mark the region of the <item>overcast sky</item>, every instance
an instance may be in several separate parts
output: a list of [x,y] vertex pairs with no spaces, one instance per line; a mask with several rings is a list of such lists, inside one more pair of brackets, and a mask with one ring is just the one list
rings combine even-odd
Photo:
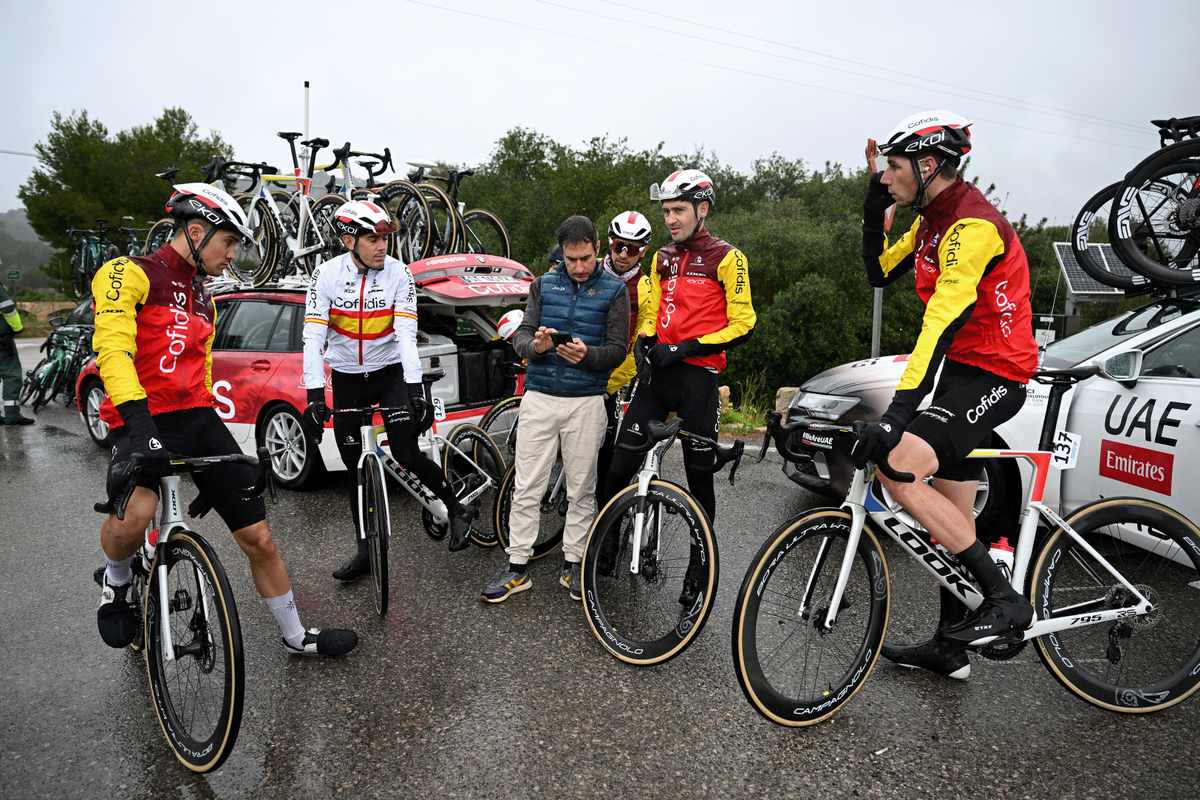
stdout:
[[[0,87],[0,149],[27,153],[47,136],[52,113],[85,109],[112,132],[152,121],[167,105],[183,106],[203,130],[218,130],[242,159],[288,165],[287,145],[274,132],[303,129],[304,80],[311,81],[310,134],[400,156],[478,165],[506,131],[520,125],[576,147],[597,136],[626,139],[634,150],[662,143],[670,154],[704,147],[742,172],[772,151],[821,167],[827,160],[857,167],[868,135],[881,140],[905,115],[942,107],[975,120],[971,174],[996,185],[1010,215],[1068,223],[1090,195],[1118,178],[1159,145],[1149,119],[1200,113],[1195,40],[1200,36],[1200,1],[909,3],[613,0],[426,0],[166,3],[0,0],[0,50],[9,69]],[[36,163],[32,157],[0,153],[0,210],[18,207],[17,190]]]

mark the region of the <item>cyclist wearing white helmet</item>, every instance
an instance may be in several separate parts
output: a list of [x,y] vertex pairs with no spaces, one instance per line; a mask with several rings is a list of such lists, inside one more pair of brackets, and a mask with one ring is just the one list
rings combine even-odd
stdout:
[[[852,451],[858,467],[886,455],[892,468],[916,475],[915,483],[899,483],[877,474],[892,496],[971,572],[983,590],[984,600],[972,614],[943,588],[941,616],[934,640],[911,646],[883,645],[882,655],[903,666],[927,669],[958,680],[968,678],[970,666],[965,646],[978,642],[1004,642],[1026,627],[1034,615],[1030,603],[1008,583],[976,536],[973,509],[982,462],[964,458],[973,448],[990,446],[991,431],[1022,408],[1037,361],[1037,347],[1032,333],[1029,276],[1026,256],[1013,228],[977,188],[958,177],[959,160],[971,149],[970,120],[940,109],[911,116],[898,125],[879,149],[887,158],[887,169],[872,175],[864,203],[863,258],[870,285],[885,286],[914,270],[917,294],[926,306],[922,326],[910,359],[890,405],[880,422],[867,425]],[[912,228],[890,246],[884,230],[884,213],[894,203],[920,212]],[[931,406],[918,415],[917,407],[932,392]],[[923,482],[929,475],[937,478],[933,486]]]
[[[725,350],[748,340],[755,323],[746,258],[738,249],[708,233],[705,221],[716,202],[715,186],[708,176],[695,169],[676,171],[659,186],[651,186],[651,199],[660,200],[671,243],[656,252],[650,269],[651,307],[655,319],[653,335],[640,338],[634,349],[645,350],[653,373],[640,383],[627,410],[617,441],[636,443],[649,420],[662,420],[673,410],[682,418],[684,430],[715,439],[721,411],[717,375],[726,363]],[[712,472],[703,471],[716,457],[709,447],[685,438],[683,445],[688,488],[711,518],[716,515]],[[604,498],[609,499],[629,483],[641,460],[639,454],[616,450],[604,489]],[[698,588],[689,571],[679,602],[687,608],[694,603]],[[606,572],[613,567],[607,561],[599,566]]]
[[[331,416],[341,459],[350,471],[356,467],[361,448],[360,433],[361,420],[350,414],[332,415],[327,405],[323,359],[332,369],[331,387],[333,408],[352,408],[378,405],[398,409],[382,414],[393,458],[414,473],[448,508],[451,527],[450,550],[455,551],[467,547],[471,520],[470,510],[460,504],[438,466],[420,452],[415,439],[432,424],[432,409],[425,398],[416,340],[417,316],[415,283],[406,264],[386,255],[389,237],[396,228],[387,210],[369,201],[354,201],[339,207],[332,222],[347,252],[316,267],[310,283],[304,329],[304,381],[309,403],[303,415],[306,430],[315,444],[321,441],[326,423]],[[356,554],[333,574],[336,579],[352,583],[370,571],[366,545],[355,530]],[[350,486],[350,502],[355,529],[357,525],[357,490]]]
[[[211,348],[215,332],[215,308],[203,280],[220,274],[234,257],[237,244],[250,233],[244,213],[227,193],[206,184],[177,185],[166,210],[176,221],[173,239],[151,255],[111,260],[97,272],[92,285],[96,314],[94,339],[98,365],[107,393],[99,414],[110,426],[113,465],[127,462],[135,452],[143,456],[143,467],[122,520],[112,513],[101,527],[101,545],[107,565],[95,575],[103,590],[97,617],[101,637],[113,648],[130,645],[136,630],[136,610],[127,594],[132,576],[130,565],[157,508],[160,475],[168,469],[168,452],[193,457],[238,453],[241,449],[213,408]],[[339,655],[355,648],[357,636],[349,630],[305,630],[299,619],[288,574],[266,523],[263,498],[240,499],[234,490],[254,483],[249,466],[228,463],[193,475],[203,499],[216,509],[249,559],[255,586],[276,618],[289,653]]]

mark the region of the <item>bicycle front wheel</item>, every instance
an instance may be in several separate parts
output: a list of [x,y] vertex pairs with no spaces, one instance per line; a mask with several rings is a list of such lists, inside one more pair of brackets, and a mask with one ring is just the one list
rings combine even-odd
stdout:
[[1107,241],[1108,223],[1112,203],[1120,184],[1114,183],[1103,189],[1087,201],[1078,214],[1070,231],[1071,249],[1078,265],[1092,278],[1104,284],[1115,288],[1128,289],[1148,285],[1149,281],[1142,274],[1133,272],[1118,260],[1111,264],[1089,247],[1091,240]]
[[386,207],[396,223],[398,230],[389,243],[389,255],[408,263],[423,259],[430,255],[430,211],[424,195],[411,183],[405,180],[394,180],[379,189],[380,202]]
[[361,507],[371,569],[373,590],[376,612],[383,617],[388,609],[389,591],[388,568],[388,543],[390,532],[390,518],[382,471],[378,458],[367,457],[362,466],[362,492]]
[[301,238],[303,248],[317,247],[317,249],[301,257],[300,262],[306,274],[312,274],[318,265],[337,256],[342,250],[341,242],[332,224],[335,213],[347,201],[342,195],[330,194],[322,197],[313,204],[310,211],[303,224]]
[[48,359],[43,358],[35,367],[27,372],[21,387],[18,397],[18,403],[22,405],[29,403],[40,389],[42,376],[48,367]]
[[147,254],[152,254],[169,241],[173,230],[174,220],[169,218],[165,218],[157,221],[151,227],[147,234],[143,251]]
[[[540,502],[539,529],[533,545],[531,560],[537,560],[556,550],[562,542],[568,504],[561,456],[559,454]],[[509,522],[516,479],[516,465],[509,466],[500,485],[494,516],[495,531],[501,547],[506,548],[511,544]]]
[[492,438],[508,465],[515,463],[515,454],[517,426],[523,395],[516,395],[497,402],[482,417],[479,424]]
[[[1075,626],[1036,638],[1038,654],[1057,680],[1083,700],[1109,710],[1127,713],[1145,713],[1171,707],[1197,691],[1200,680],[1200,530],[1174,510],[1148,500],[1133,498],[1108,498],[1079,509],[1067,521],[1073,530],[1154,605],[1149,614],[1124,617],[1108,622]],[[1137,602],[1113,573],[1060,528],[1048,537],[1035,561],[1031,598],[1039,620],[1131,607]]]
[[[235,602],[224,571],[211,547],[198,535],[189,531],[172,532],[155,565],[165,557],[166,568],[165,607],[160,603],[160,572],[156,567],[147,583],[144,622],[148,674],[154,703],[163,732],[179,760],[192,771],[203,773],[218,769],[229,755],[238,735],[243,708],[245,675],[240,627]],[[166,652],[168,629],[173,652]]]
[[837,509],[817,509],[787,522],[777,529],[758,551],[744,577],[735,607],[732,634],[733,659],[739,684],[751,705],[767,719],[785,726],[806,726],[826,720],[849,702],[865,682],[879,654],[889,614],[888,570],[877,540],[869,528],[863,529],[833,627],[826,629],[826,619],[847,547],[852,521],[850,514]]
[[429,235],[430,243],[429,256],[444,255],[456,252],[456,248],[459,241],[459,218],[457,209],[446,193],[439,186],[423,183],[415,186],[423,194],[428,206],[430,215]]
[[[624,489],[606,505],[589,532],[582,564],[583,601],[589,624],[598,641],[614,656],[631,664],[646,665],[664,662],[680,654],[702,630],[712,608],[719,575],[717,544],[707,515],[685,490],[671,482],[652,480],[643,504],[635,484]],[[681,605],[685,579],[696,581],[699,589],[689,607]],[[634,531],[638,509],[644,510],[640,541],[635,552]]]
[[470,533],[471,540],[480,546],[489,547],[496,544],[497,535],[494,529],[487,530],[494,517],[497,495],[505,470],[505,463],[491,437],[478,425],[464,424],[455,429],[447,440],[448,445],[443,452],[442,468],[453,492],[473,513],[473,522]]
[[484,209],[474,209],[462,214],[463,232],[463,240],[459,247],[469,254],[488,254],[497,255],[507,258],[511,258],[511,243],[508,233],[498,217],[491,212]]

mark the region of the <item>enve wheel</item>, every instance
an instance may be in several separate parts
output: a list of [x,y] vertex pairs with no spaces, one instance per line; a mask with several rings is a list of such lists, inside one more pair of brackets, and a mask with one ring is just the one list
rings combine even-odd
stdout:
[[1128,174],[1116,192],[1109,221],[1109,236],[1116,253],[1127,266],[1152,280],[1174,286],[1185,286],[1200,283],[1200,141],[1188,140],[1163,149],[1143,161]]
[[83,387],[79,403],[84,421],[90,437],[102,449],[107,448],[108,425],[100,416],[99,411],[104,399],[105,391],[101,381],[94,379],[89,379]]
[[376,611],[381,616],[387,614],[389,591],[388,574],[388,541],[390,534],[390,519],[384,479],[378,458],[366,458],[362,464],[361,508],[371,570],[373,593]]
[[880,652],[889,613],[887,566],[877,540],[868,527],[863,529],[834,625],[826,631],[825,622],[848,543],[852,520],[848,513],[833,509],[817,509],[783,523],[766,541],[751,562],[742,583],[734,610],[732,634],[733,661],[739,683],[749,703],[769,720],[785,726],[807,726],[826,719],[847,704],[865,682]]
[[[711,612],[718,582],[719,562],[715,539],[707,515],[686,491],[672,483],[655,479],[650,483],[645,502],[641,541],[637,549],[638,574],[631,573],[634,551],[634,525],[639,504],[636,484],[625,488],[606,505],[589,532],[582,564],[583,603],[589,624],[598,641],[616,658],[638,665],[662,663],[681,653],[698,636]],[[689,608],[680,604],[685,577],[698,581],[699,591]]]
[[442,468],[454,494],[473,511],[473,520],[470,538],[482,547],[495,544],[496,532],[485,528],[493,521],[498,490],[506,468],[504,461],[491,437],[478,425],[464,424],[455,429],[447,440],[449,444],[443,453]]
[[[562,542],[568,503],[560,453],[551,474],[547,485],[543,490],[540,503],[539,529],[533,545],[531,560],[537,560],[556,550]],[[502,480],[495,505],[494,522],[496,534],[501,546],[506,549],[510,544],[509,520],[516,480],[516,468],[514,463],[506,471]]]
[[492,438],[508,465],[512,465],[515,461],[517,426],[520,410],[522,395],[517,395],[497,402],[482,417],[479,424]]
[[459,248],[471,254],[487,254],[498,255],[508,259],[511,255],[511,243],[508,233],[499,219],[491,212],[484,209],[474,209],[462,214],[463,232],[463,240]]
[[278,405],[271,409],[264,418],[258,429],[257,437],[259,445],[267,447],[270,453],[270,466],[272,477],[278,485],[290,489],[299,489],[307,486],[325,470],[316,444],[303,429],[299,412],[288,405]]
[[[235,602],[223,569],[209,545],[193,532],[179,531],[171,534],[163,551],[167,569],[166,608],[160,604],[159,572],[156,568],[147,584],[145,608],[146,661],[153,701],[163,730],[177,757],[191,770],[204,773],[218,768],[230,754],[238,734],[242,713],[245,677],[240,627]],[[170,631],[174,659],[165,659],[166,630]]]
[[[1038,654],[1059,682],[1087,702],[1116,712],[1143,713],[1171,707],[1200,688],[1200,531],[1186,519],[1165,506],[1138,498],[1108,498],[1079,509],[1066,522],[1154,606],[1150,613],[1099,623],[1074,626],[1036,638]],[[1135,606],[1136,599],[1109,570],[1059,528],[1048,537],[1035,560],[1031,597],[1038,620]]]
[[318,265],[337,256],[343,250],[341,240],[332,226],[332,221],[336,211],[347,201],[342,195],[330,194],[322,197],[313,204],[301,230],[301,244],[304,249],[319,246],[316,250],[300,257],[300,262],[306,274],[312,274]]
[[[1071,248],[1077,263],[1092,278],[1108,286],[1125,289],[1148,285],[1148,280],[1140,274],[1129,271],[1123,264],[1108,265],[1102,261],[1097,261],[1095,254],[1088,248],[1092,239],[1107,241],[1107,233],[1112,201],[1116,194],[1120,184],[1114,183],[1103,189],[1086,202],[1075,219],[1070,232]],[[1121,267],[1119,272],[1112,270]]]

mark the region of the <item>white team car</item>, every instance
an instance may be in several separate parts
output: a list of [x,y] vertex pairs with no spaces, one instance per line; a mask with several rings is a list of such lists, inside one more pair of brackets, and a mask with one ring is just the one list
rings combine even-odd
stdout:
[[[1122,354],[1133,354],[1136,378],[1122,383],[1099,375],[1082,382],[1064,396],[1056,431],[1067,431],[1080,438],[1074,468],[1051,470],[1044,501],[1064,513],[1103,496],[1134,495],[1158,501],[1194,520],[1200,520],[1200,493],[1187,489],[1186,475],[1200,473],[1200,299],[1160,299],[1048,345],[1040,368],[1053,370],[1102,362]],[[827,421],[879,420],[888,405],[909,358],[906,354],[861,361],[836,367],[807,380],[790,403],[785,422],[804,417]],[[853,469],[848,444],[794,433],[791,446],[809,457],[798,465],[785,462],[784,471],[795,483],[840,501],[845,495]],[[982,530],[1016,507],[1030,470],[1009,459],[987,460],[976,503],[977,523]],[[1015,417],[997,428],[993,448],[1037,449],[1049,388],[1032,381],[1026,405]]]

